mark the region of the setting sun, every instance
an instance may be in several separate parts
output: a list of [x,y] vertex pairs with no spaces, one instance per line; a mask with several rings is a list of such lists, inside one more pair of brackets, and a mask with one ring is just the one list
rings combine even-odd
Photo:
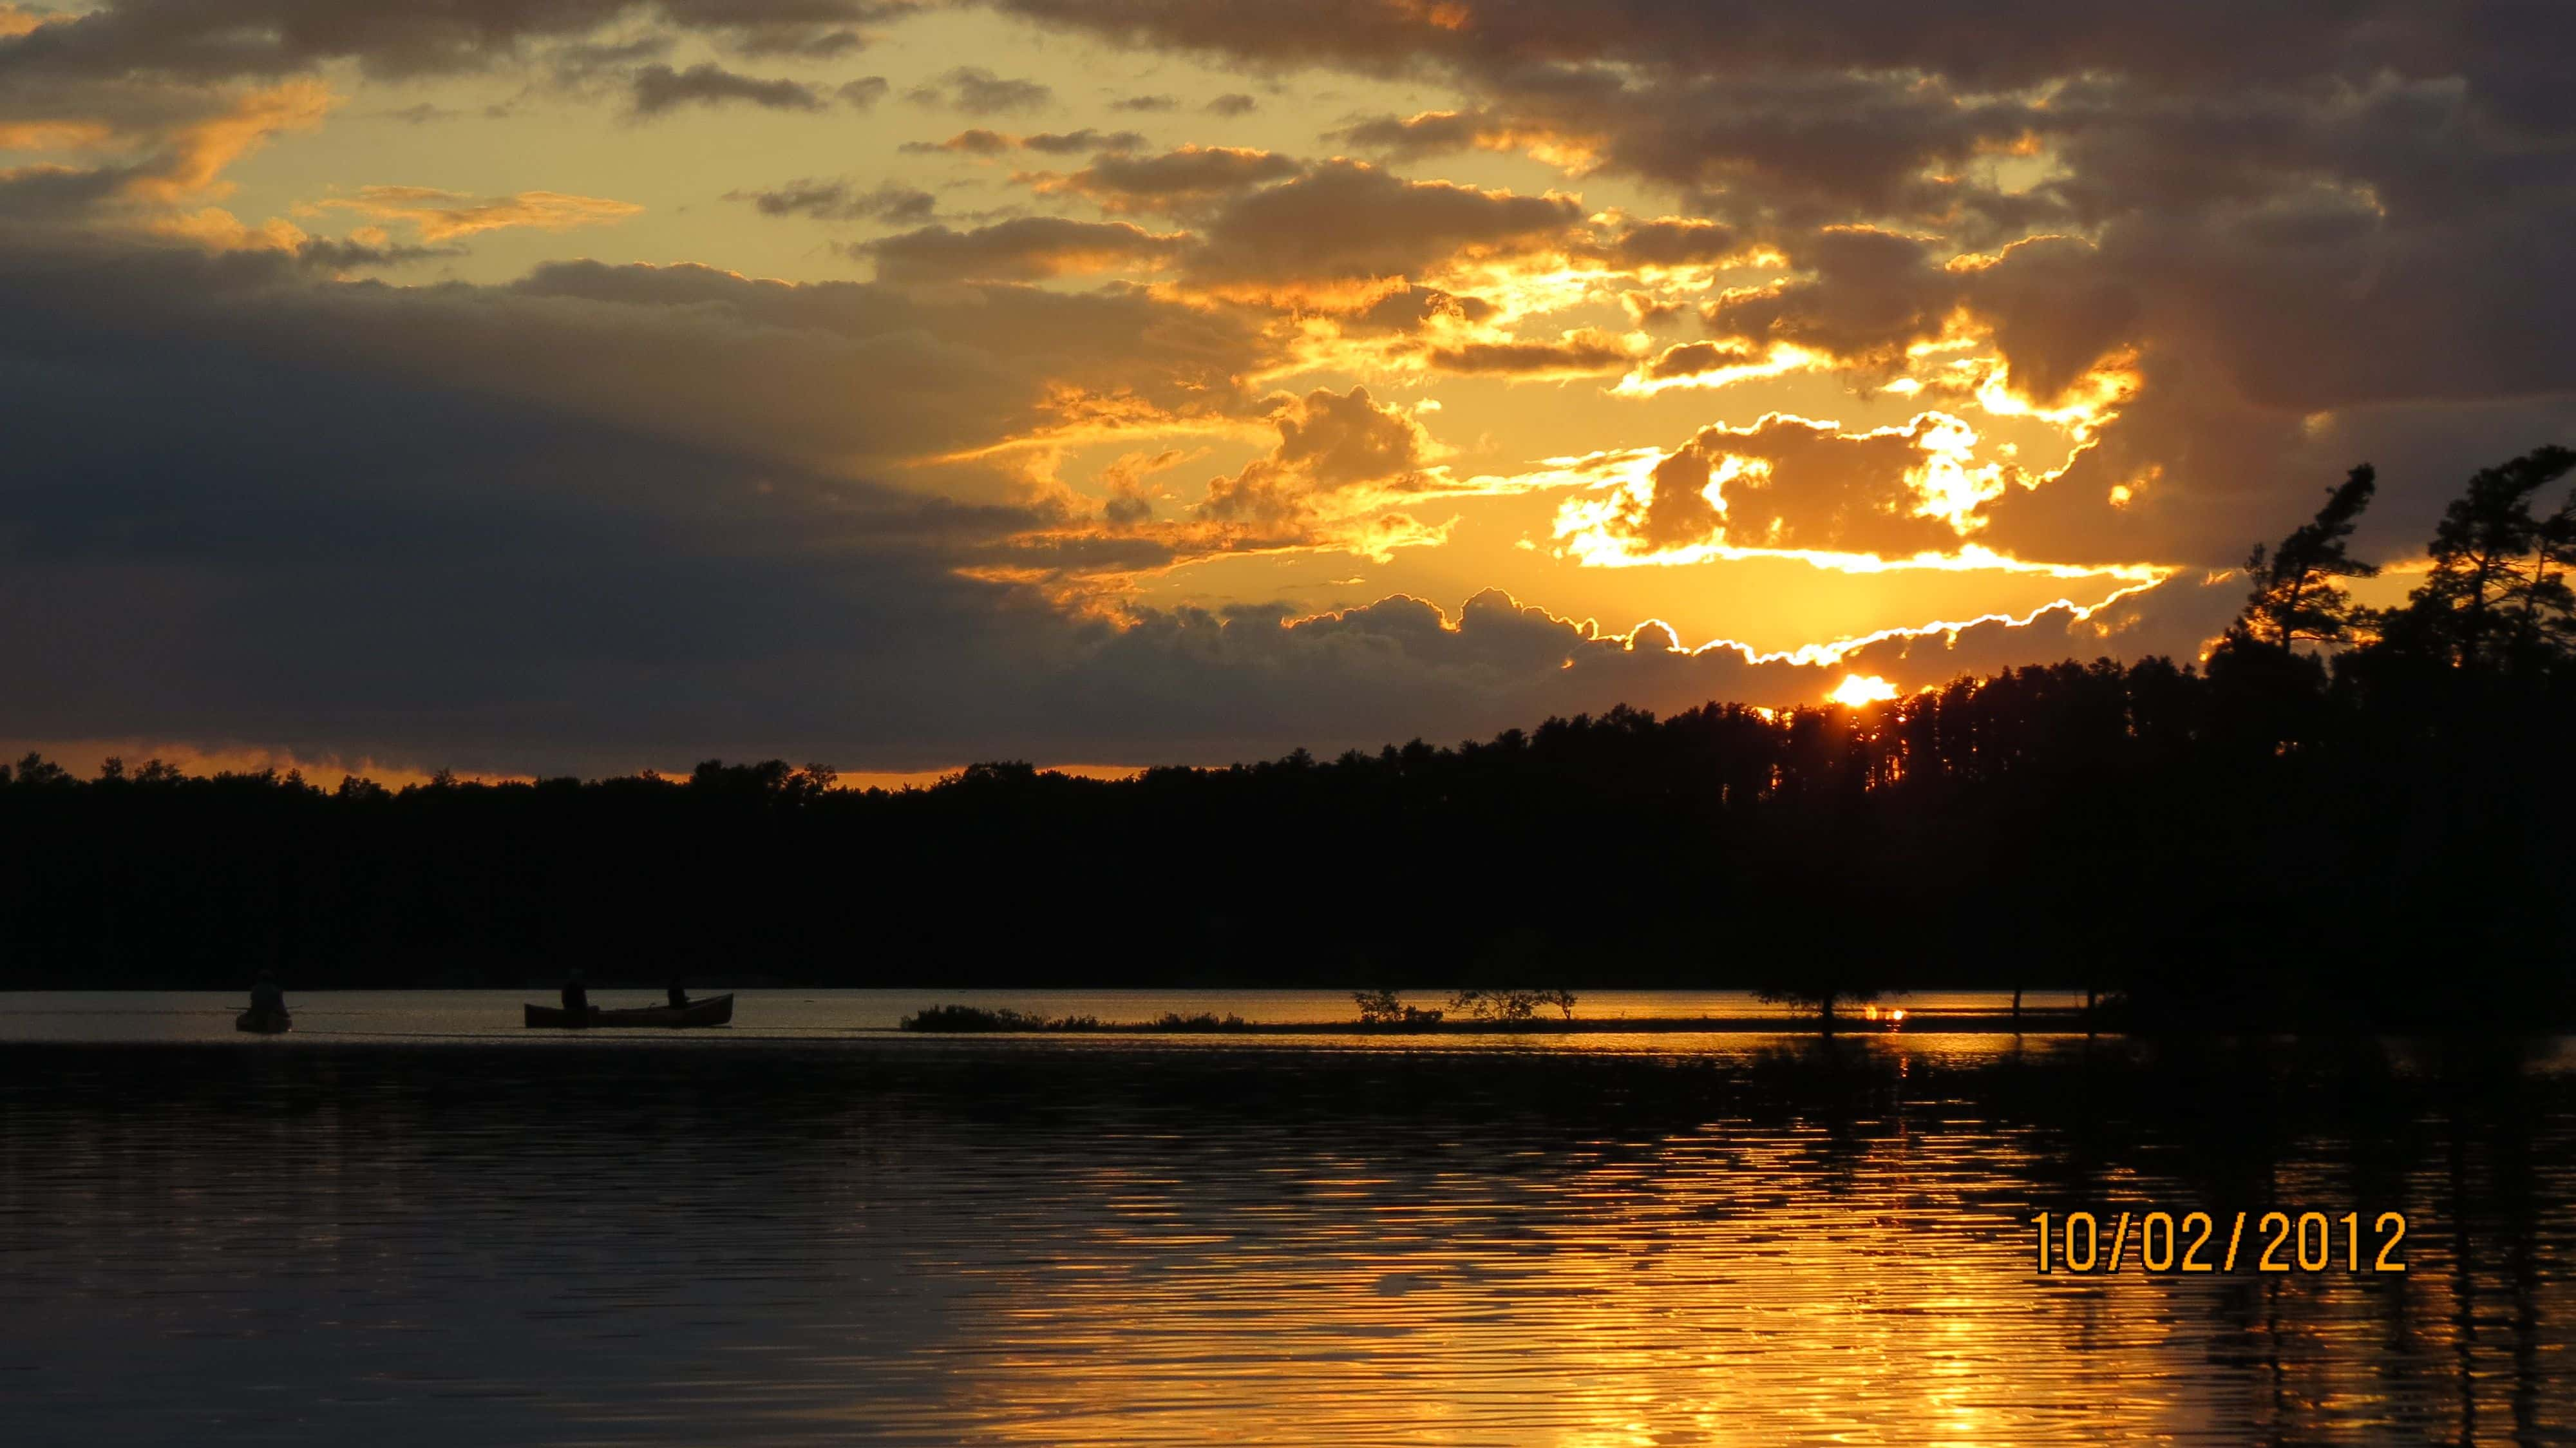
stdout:
[[1827,696],[1829,701],[1855,707],[1897,698],[1899,690],[1885,679],[1872,675],[1853,674],[1846,676],[1836,688]]

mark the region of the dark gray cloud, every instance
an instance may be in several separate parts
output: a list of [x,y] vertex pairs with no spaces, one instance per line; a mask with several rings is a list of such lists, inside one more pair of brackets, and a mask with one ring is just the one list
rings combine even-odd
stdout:
[[1891,374],[1904,366],[1909,345],[1939,337],[1966,281],[1942,268],[1943,249],[1916,238],[1878,230],[1836,228],[1800,238],[1790,260],[1805,268],[1805,278],[1762,292],[1724,296],[1705,313],[1709,328],[1722,336],[1759,342],[1786,342]]
[[[1666,712],[1720,698],[1778,705],[1814,702],[1842,676],[1839,668],[1752,661],[1731,648],[1682,653],[1662,625],[1643,625],[1632,638],[1610,637],[1489,589],[1448,613],[1428,601],[1398,595],[1358,609],[1297,620],[1285,606],[1147,612],[1132,627],[1105,638],[1080,669],[1050,680],[1040,695],[1099,734],[1110,758],[1151,758],[1187,739],[1192,756],[1221,757],[1239,739],[1256,755],[1302,746],[1324,755],[1401,738],[1478,738],[1554,715],[1599,711],[1612,699]],[[1114,739],[1106,716],[1142,705],[1157,722],[1157,734]]]
[[1853,672],[1879,676],[1908,692],[1962,678],[1981,678],[2025,664],[2110,657],[2126,661],[2158,655],[2191,664],[2222,634],[2244,603],[2242,577],[2187,574],[2116,600],[2088,614],[2072,604],[2059,604],[2021,619],[2002,617],[1980,620],[1956,629],[1896,634],[1861,645],[1844,656],[1841,666]]
[[1556,341],[1482,342],[1432,348],[1425,353],[1427,363],[1438,370],[1461,374],[1535,378],[1559,378],[1613,374],[1626,371],[1637,359],[1619,340],[1594,330],[1573,332]]
[[1209,101],[1203,109],[1209,113],[1222,117],[1237,117],[1248,113],[1258,108],[1258,101],[1251,95],[1244,93],[1225,93]]
[[376,113],[380,118],[400,121],[411,126],[460,118],[468,113],[461,110],[422,102],[413,105]]
[[655,115],[689,104],[712,105],[738,101],[769,109],[820,111],[826,104],[811,86],[785,78],[762,79],[733,72],[713,63],[701,63],[679,72],[659,63],[637,71],[631,81],[632,107],[638,115]]
[[1032,79],[1001,77],[983,67],[961,66],[905,92],[906,99],[917,104],[946,107],[971,115],[982,116],[1043,109],[1053,103],[1053,88]]
[[1190,243],[1185,233],[1157,234],[1126,222],[1087,222],[1055,217],[1024,217],[959,231],[939,224],[853,246],[850,253],[874,261],[880,281],[908,283],[978,279],[1027,280],[1155,265],[1174,257]]
[[556,85],[576,90],[605,79],[614,81],[629,79],[635,66],[664,59],[677,47],[673,38],[667,35],[648,35],[615,42],[568,42],[551,46],[545,55]]
[[1691,377],[1759,362],[1764,354],[1760,349],[1736,341],[1720,342],[1699,341],[1672,345],[1654,358],[1643,370],[1643,376],[1651,381]]
[[1580,218],[1581,210],[1571,199],[1490,192],[1443,182],[1414,182],[1361,163],[1337,160],[1319,164],[1297,179],[1246,194],[1215,214],[1190,262],[1191,273],[1204,282],[1265,287],[1415,276],[1465,250],[1506,252],[1543,246]]
[[[453,386],[318,344],[324,325],[370,331],[394,321],[351,288],[297,289],[264,258],[131,257],[0,266],[0,292],[18,323],[0,343],[0,367],[11,379],[12,466],[0,478],[6,609],[16,727],[50,737],[133,732],[183,740],[272,739],[289,748],[473,761],[608,765],[710,731],[754,738],[777,707],[780,735],[884,727],[888,709],[860,698],[864,676],[907,676],[923,689],[908,708],[924,724],[962,674],[934,683],[940,651],[994,649],[983,668],[1010,656],[1015,600],[953,576],[943,550],[1017,523],[649,433],[481,384]],[[477,292],[467,304],[537,318],[545,302]],[[788,700],[798,679],[842,700],[817,710]],[[937,637],[908,632],[903,620],[938,619]]]
[[922,154],[945,152],[984,157],[998,156],[1019,148],[1051,156],[1087,152],[1122,152],[1145,146],[1147,138],[1135,131],[1102,132],[1092,127],[1069,132],[1044,132],[1016,135],[984,128],[970,128],[938,142],[905,142],[898,148],[905,153]]
[[24,168],[0,174],[0,223],[59,223],[84,219],[117,197],[128,185],[150,173],[144,166],[111,166],[91,169],[51,168]]
[[1435,319],[1451,323],[1481,324],[1495,318],[1500,309],[1482,298],[1421,286],[1407,286],[1388,293],[1363,310],[1344,316],[1340,323],[1346,333],[1416,332]]
[[[383,342],[410,326],[431,349],[405,359],[442,376],[489,376],[498,385],[636,427],[818,467],[943,453],[1030,432],[1060,420],[1064,397],[1118,395],[1182,419],[1249,407],[1236,378],[1273,360],[1268,345],[1248,320],[1133,293],[1071,295],[1000,285],[945,289],[932,296],[863,283],[786,284],[752,281],[704,266],[618,267],[579,262],[544,265],[502,293],[384,299]],[[620,358],[617,384],[600,388],[581,359]],[[526,311],[491,303],[496,296],[540,302]]]
[[1109,211],[1186,215],[1253,188],[1301,174],[1305,164],[1281,153],[1247,148],[1185,146],[1176,150],[1153,155],[1104,155],[1085,168],[1066,176],[1042,178],[1041,191],[1078,195]]
[[[44,247],[0,245],[13,299],[42,294],[28,325],[98,332],[100,349],[202,339],[202,350],[279,351],[313,367],[376,376],[390,389],[508,396],[534,412],[767,463],[792,473],[886,467],[1046,429],[1085,397],[1112,397],[1180,419],[1251,414],[1259,403],[1236,380],[1276,361],[1257,329],[1244,319],[1132,293],[1071,295],[1000,285],[949,287],[928,295],[866,283],[787,284],[752,280],[711,268],[551,263],[504,287],[292,284],[292,257],[270,251],[191,256],[73,234]],[[242,446],[262,435],[246,413]]]
[[772,189],[726,192],[724,199],[751,202],[760,214],[770,216],[801,216],[830,221],[870,220],[912,226],[929,220],[938,210],[933,194],[887,181],[863,192],[847,180],[822,180],[799,178]]
[[1022,149],[1050,155],[1076,154],[1094,151],[1128,151],[1147,145],[1144,135],[1134,131],[1101,132],[1091,127],[1070,132],[1049,132],[1028,134],[1018,138],[1017,143]]
[[845,54],[860,42],[857,26],[890,18],[914,8],[900,0],[478,0],[472,5],[419,5],[370,0],[110,0],[68,23],[48,25],[0,44],[0,78],[32,70],[99,76],[148,73],[200,81],[273,78],[303,72],[330,61],[354,61],[372,75],[394,78],[475,71],[522,61],[534,45],[583,42],[612,24],[636,20],[723,39],[748,53],[812,57]]
[[294,248],[295,261],[307,268],[330,273],[403,266],[466,255],[466,248],[460,245],[432,245],[371,244],[348,240],[315,237],[304,240]]
[[1485,112],[1437,111],[1405,116],[1387,115],[1369,118],[1328,134],[1330,138],[1394,159],[1405,160],[1469,149],[1483,137],[1501,132],[1501,124]]
[[971,128],[938,142],[905,142],[898,149],[905,153],[928,154],[944,151],[970,155],[989,156],[1004,154],[1017,145],[1016,138],[1005,133],[983,128]]
[[1111,102],[1110,109],[1121,111],[1148,113],[1170,112],[1178,108],[1179,102],[1177,97],[1167,94],[1147,94],[1127,97]]
[[2529,110],[2569,104],[2547,92],[2547,64],[2513,42],[2556,40],[2566,19],[2554,8],[2499,1],[2428,8],[2398,0],[2289,0],[2248,13],[2204,3],[2148,7],[2068,7],[2045,0],[2013,0],[1967,12],[1878,0],[1836,0],[1759,13],[1691,0],[1612,0],[1576,8],[1540,4],[1478,5],[1456,10],[1373,0],[1321,0],[1288,8],[1259,0],[998,0],[1003,10],[1137,44],[1204,51],[1264,64],[1324,63],[1373,74],[1401,74],[1431,67],[1469,76],[1544,76],[1551,67],[1610,61],[1636,70],[1726,76],[1804,67],[1932,74],[1984,91],[2013,89],[2085,72],[2133,75],[2163,87],[2243,86],[2323,75],[2365,79],[2383,70],[2411,76],[2470,70]]
[[1746,238],[1738,229],[1704,219],[1668,217],[1626,225],[1601,252],[1601,259],[1615,268],[1663,267],[1667,268],[1710,265],[1730,259],[1745,249]]
[[733,46],[747,56],[783,58],[806,61],[836,59],[865,49],[869,42],[861,32],[853,29],[824,29],[810,24],[739,28],[732,34]]

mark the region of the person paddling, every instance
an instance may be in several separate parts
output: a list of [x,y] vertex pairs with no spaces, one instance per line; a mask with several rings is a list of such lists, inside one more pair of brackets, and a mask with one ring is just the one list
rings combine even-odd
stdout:
[[577,967],[571,970],[569,977],[561,992],[562,1007],[568,1017],[567,1024],[575,1026],[588,1025],[590,1017],[590,1009],[582,970]]
[[275,1034],[290,1030],[292,1025],[284,1000],[283,993],[271,969],[263,968],[258,972],[250,993],[250,1007],[235,1018],[235,1029],[263,1034]]
[[668,988],[667,997],[668,1006],[673,1009],[686,1009],[690,1002],[683,983],[680,979],[674,978]]

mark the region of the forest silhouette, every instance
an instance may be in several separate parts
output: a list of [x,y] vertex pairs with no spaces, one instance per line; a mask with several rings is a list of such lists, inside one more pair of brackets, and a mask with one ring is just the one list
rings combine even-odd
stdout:
[[528,983],[579,965],[600,979],[751,978],[834,986],[1748,987],[1813,996],[1940,986],[2095,989],[2136,1029],[2563,1027],[2576,1013],[2568,966],[2576,928],[2565,833],[2576,807],[2568,725],[2576,698],[2576,500],[2541,511],[2576,454],[2551,446],[2478,473],[2442,518],[2421,583],[2394,609],[2357,606],[2343,584],[2376,571],[2346,552],[2376,477],[2357,467],[2305,526],[2249,558],[2247,607],[2201,666],[2159,658],[2025,667],[1878,704],[1769,711],[1715,702],[1664,718],[1624,706],[1472,741],[1092,780],[995,761],[906,792],[840,789],[829,767],[705,762],[688,776],[317,788],[291,773],[190,774],[157,762],[80,779],[33,755],[0,771],[0,986],[236,988],[267,966],[292,989]]

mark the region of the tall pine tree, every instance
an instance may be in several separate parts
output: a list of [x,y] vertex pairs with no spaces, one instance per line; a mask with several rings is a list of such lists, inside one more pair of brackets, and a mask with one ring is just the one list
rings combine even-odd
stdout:
[[2388,623],[2392,641],[2407,652],[2425,654],[2457,667],[2475,670],[2524,668],[2564,649],[2575,626],[2576,599],[2565,578],[2576,553],[2576,502],[2545,518],[2533,515],[2534,495],[2576,467],[2576,451],[2548,445],[2472,476],[2466,491],[2447,508],[2430,547],[2432,570]]
[[2352,468],[2344,482],[2328,491],[2328,499],[2311,521],[2292,532],[2274,550],[2257,543],[2245,565],[2254,585],[2229,641],[2241,645],[2268,645],[2286,656],[2302,641],[2335,646],[2351,642],[2367,611],[2357,609],[2338,579],[2375,577],[2379,568],[2350,557],[2347,542],[2375,492],[2375,470],[2367,463]]

